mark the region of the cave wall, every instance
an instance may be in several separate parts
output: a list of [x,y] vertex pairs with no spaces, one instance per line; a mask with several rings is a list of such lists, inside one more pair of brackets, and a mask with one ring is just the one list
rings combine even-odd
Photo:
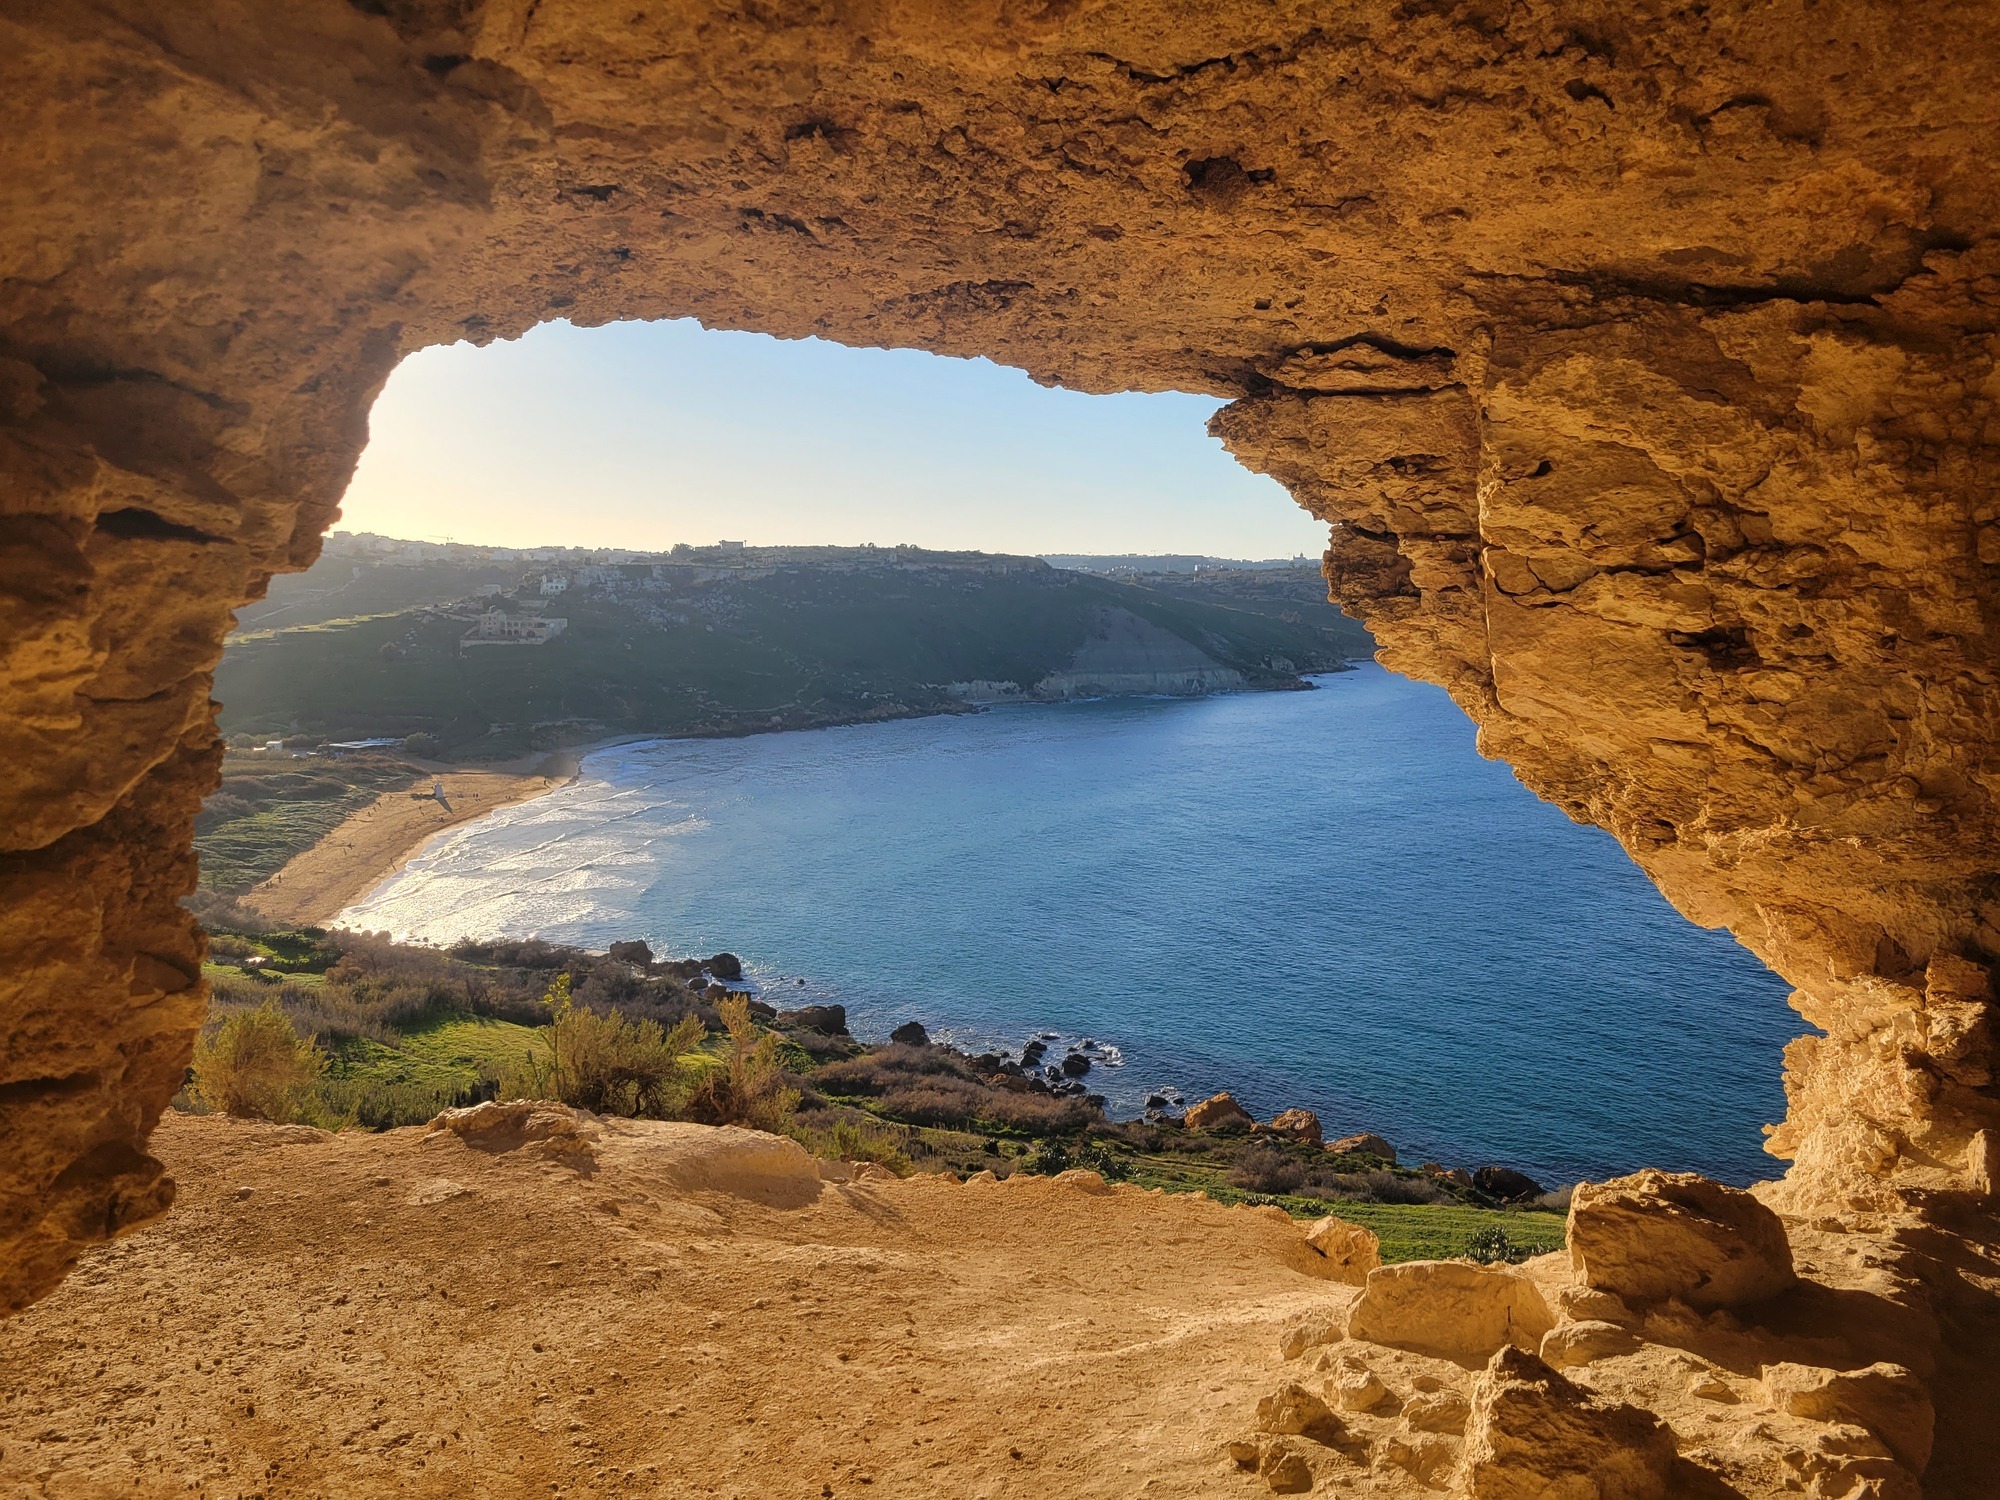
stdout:
[[1791,981],[1814,1037],[1789,1053],[1785,1199],[1801,1212],[1895,1212],[1991,1187],[1991,965],[2000,955],[1996,822],[1996,355],[2000,12],[1979,3],[1580,4],[837,0],[733,4],[582,0],[106,0],[57,6],[0,2],[0,758],[0,1007],[8,1040],[0,1089],[0,1300],[15,1307],[51,1288],[84,1247],[162,1209],[172,1195],[144,1141],[179,1081],[203,1010],[199,936],[176,902],[192,886],[191,821],[218,763],[208,689],[233,607],[312,559],[365,439],[367,407],[400,356],[434,342],[512,337],[541,321],[696,316],[711,325],[992,357],[1086,391],[1190,389],[1229,397],[1217,434],[1331,525],[1328,580],[1397,670],[1444,684],[1479,724],[1481,747],[1575,817],[1607,826],[1690,918],[1729,928]]

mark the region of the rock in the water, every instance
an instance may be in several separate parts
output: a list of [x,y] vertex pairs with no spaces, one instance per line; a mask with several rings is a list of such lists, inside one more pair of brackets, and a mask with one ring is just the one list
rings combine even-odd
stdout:
[[792,1011],[780,1012],[778,1019],[803,1029],[830,1036],[844,1036],[848,1034],[844,1004],[807,1005]]
[[1796,1280],[1783,1221],[1752,1195],[1696,1175],[1650,1170],[1601,1184],[1579,1184],[1573,1199],[1566,1236],[1572,1265],[1587,1285],[1628,1301],[1658,1301],[1674,1297],[1702,1310],[1755,1303],[1787,1290]]
[[1648,1411],[1597,1400],[1522,1348],[1508,1346],[1497,1351],[1476,1383],[1454,1493],[1468,1500],[1666,1500],[1676,1453],[1673,1431]]
[[1932,1402],[1922,1382],[1908,1368],[1883,1361],[1858,1370],[1838,1371],[1790,1363],[1766,1366],[1761,1374],[1765,1395],[1773,1406],[1792,1415],[1829,1423],[1850,1423],[1867,1429],[1882,1441],[1901,1463],[1921,1475],[1931,1455],[1935,1420]]
[[1381,1136],[1370,1133],[1360,1133],[1338,1139],[1327,1146],[1327,1152],[1335,1154],[1352,1154],[1373,1157],[1394,1165],[1397,1160],[1395,1148]]
[[1608,1321],[1585,1320],[1559,1325],[1543,1337],[1540,1347],[1540,1357],[1553,1368],[1559,1370],[1585,1365],[1599,1359],[1632,1353],[1640,1347],[1640,1339],[1629,1329]]
[[608,957],[613,960],[649,968],[655,960],[649,944],[642,940],[613,942],[608,949]]
[[1228,1092],[1224,1091],[1190,1107],[1185,1113],[1184,1120],[1188,1128],[1216,1133],[1242,1132],[1250,1130],[1255,1122],[1250,1114]]
[[1152,1093],[1145,1096],[1144,1107],[1149,1110],[1166,1108],[1168,1104],[1167,1100],[1162,1094]]
[[1320,1273],[1328,1278],[1354,1285],[1364,1285],[1369,1274],[1381,1264],[1378,1236],[1370,1230],[1329,1215],[1314,1222],[1306,1231],[1307,1242],[1323,1259],[1325,1269]]
[[738,981],[744,976],[740,959],[732,953],[723,952],[714,955],[706,960],[704,966],[713,977],[727,981]]
[[1478,1167],[1472,1174],[1472,1184],[1481,1192],[1501,1201],[1518,1201],[1540,1196],[1544,1190],[1536,1180],[1516,1170],[1496,1165]]
[[1032,1039],[1023,1046],[1021,1059],[1023,1067],[1031,1067],[1040,1062],[1047,1051],[1047,1044],[1039,1039]]
[[1271,1131],[1313,1146],[1320,1146],[1322,1142],[1322,1129],[1320,1120],[1314,1112],[1301,1108],[1291,1108],[1281,1112],[1270,1121],[1267,1128]]
[[1077,1051],[1070,1051],[1064,1058],[1060,1066],[1061,1073],[1067,1078],[1081,1078],[1091,1070],[1091,1062],[1088,1057]]
[[890,1041],[898,1045],[915,1046],[927,1046],[931,1043],[926,1029],[920,1022],[912,1021],[896,1027],[890,1034]]
[[1554,1323],[1539,1289],[1526,1277],[1508,1269],[1475,1265],[1460,1261],[1418,1261],[1380,1267],[1371,1272],[1347,1322],[1348,1337],[1455,1360],[1483,1360],[1505,1345],[1535,1348]]
[[1282,1435],[1302,1435],[1327,1443],[1339,1434],[1340,1424],[1324,1400],[1296,1382],[1288,1383],[1272,1394],[1261,1399],[1257,1409],[1257,1428],[1263,1432]]

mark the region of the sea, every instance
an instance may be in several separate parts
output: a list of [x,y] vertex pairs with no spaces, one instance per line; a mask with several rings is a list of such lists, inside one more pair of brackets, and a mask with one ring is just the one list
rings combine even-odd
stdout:
[[1312,691],[1011,706],[970,714],[736,738],[636,742],[590,754],[572,785],[445,833],[340,918],[342,925],[440,944],[490,935],[533,936],[594,948],[641,937],[664,957],[737,952],[759,991],[779,1006],[839,1002],[864,1041],[916,1019],[936,1038],[975,1051],[1049,1038],[1052,1061],[1076,1045],[1094,1060],[1087,1082],[1119,1117],[1138,1115],[1154,1093],[1192,1101],[1226,1087],[1262,1119],[1293,1105],[1317,1111],[1328,1137],[1368,1130],[1389,1138],[1406,1162],[1514,1166],[1550,1186],[1657,1165],[1744,1184],[1782,1169],[1760,1150],[1762,1124],[1783,1117],[1779,1052],[1805,1026],[1786,1004],[1787,987],[1725,933],[1699,929],[1676,912],[1606,833],[1574,824],[1474,750],[1472,725],[1442,691],[1369,666],[1312,679]]

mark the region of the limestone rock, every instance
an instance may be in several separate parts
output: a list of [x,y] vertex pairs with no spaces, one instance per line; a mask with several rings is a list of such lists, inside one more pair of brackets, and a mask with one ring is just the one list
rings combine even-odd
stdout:
[[1448,1483],[1461,1454],[1461,1442],[1447,1435],[1428,1432],[1414,1432],[1400,1428],[1384,1437],[1374,1453],[1380,1463],[1402,1470],[1427,1489],[1442,1489]]
[[1216,1133],[1248,1132],[1256,1122],[1228,1091],[1224,1091],[1189,1107],[1184,1116],[1184,1123],[1188,1128]]
[[1554,1495],[1584,1500],[1667,1500],[1676,1452],[1673,1431],[1647,1411],[1597,1400],[1525,1350],[1510,1346],[1496,1353],[1476,1383],[1454,1492],[1468,1500],[1546,1500]]
[[1329,1385],[1337,1410],[1354,1412],[1368,1412],[1379,1406],[1389,1395],[1389,1388],[1376,1372],[1358,1363],[1351,1363],[1337,1369]]
[[1312,1111],[1300,1108],[1290,1108],[1279,1113],[1264,1128],[1297,1141],[1317,1147],[1322,1144],[1322,1129],[1320,1120]]
[[603,1130],[589,1114],[549,1100],[515,1100],[506,1102],[490,1101],[466,1108],[448,1110],[435,1117],[428,1128],[432,1134],[447,1133],[480,1150],[497,1154],[523,1150],[580,1167],[593,1159]]
[[1314,1475],[1305,1456],[1296,1446],[1283,1442],[1267,1445],[1260,1460],[1258,1472],[1273,1493],[1292,1494],[1309,1492],[1314,1487]]
[[1935,1421],[1932,1401],[1923,1384],[1906,1368],[1883,1361],[1860,1369],[1837,1371],[1791,1363],[1768,1365],[1761,1374],[1766,1399],[1779,1410],[1816,1421],[1857,1425],[1876,1435],[1902,1464],[1918,1475],[1924,1472],[1931,1454]]
[[1507,1344],[1536,1347],[1553,1323],[1540,1291],[1531,1280],[1513,1271],[1458,1261],[1415,1261],[1380,1267],[1371,1273],[1348,1318],[1347,1333],[1350,1338],[1463,1361],[1482,1361]]
[[920,1022],[910,1021],[893,1029],[890,1034],[890,1041],[895,1044],[906,1046],[930,1046],[930,1038],[926,1029]]
[[1327,1145],[1326,1150],[1333,1154],[1356,1154],[1374,1157],[1393,1165],[1397,1160],[1395,1148],[1381,1136],[1370,1133],[1360,1133],[1341,1138]]
[[1469,1404],[1465,1396],[1454,1390],[1445,1389],[1432,1393],[1414,1395],[1403,1407],[1400,1418],[1404,1425],[1413,1431],[1460,1434],[1464,1431],[1469,1415]]
[[1323,1400],[1296,1382],[1291,1382],[1259,1401],[1256,1418],[1257,1429],[1266,1433],[1290,1436],[1307,1436],[1321,1442],[1330,1442],[1340,1433],[1339,1421]]
[[1329,1215],[1314,1222],[1306,1231],[1306,1242],[1323,1258],[1324,1276],[1356,1286],[1365,1283],[1369,1273],[1381,1265],[1379,1238],[1373,1231]]
[[1312,1349],[1344,1340],[1347,1313],[1345,1308],[1330,1311],[1309,1313],[1294,1318],[1286,1324],[1281,1332],[1279,1344],[1281,1357],[1287,1360],[1297,1359]]
[[1542,1338],[1539,1350],[1540,1358],[1554,1369],[1561,1370],[1588,1364],[1599,1359],[1632,1353],[1640,1347],[1640,1340],[1631,1330],[1618,1324],[1606,1321],[1587,1320],[1560,1324]]
[[1587,1286],[1628,1300],[1657,1301],[1675,1297],[1696,1308],[1732,1307],[1764,1300],[1788,1289],[1796,1279],[1784,1225],[1777,1215],[1750,1194],[1695,1175],[1650,1170],[1601,1184],[1582,1184],[1574,1192],[1566,1240],[1572,1265]]

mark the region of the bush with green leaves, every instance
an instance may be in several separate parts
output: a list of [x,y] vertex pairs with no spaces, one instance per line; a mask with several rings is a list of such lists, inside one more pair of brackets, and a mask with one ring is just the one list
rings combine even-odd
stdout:
[[543,1000],[551,1019],[540,1031],[545,1051],[530,1056],[508,1086],[511,1094],[551,1099],[600,1114],[663,1119],[677,1116],[690,1090],[692,1070],[686,1056],[706,1035],[699,1018],[685,1016],[669,1031],[655,1021],[596,1012],[578,1004],[571,994],[569,975],[561,974],[553,982]]
[[197,1039],[188,1092],[197,1105],[209,1111],[282,1123],[318,1123],[325,1112],[317,1091],[326,1071],[327,1059],[311,1036],[301,1037],[274,997],[256,1007],[227,1014]]

